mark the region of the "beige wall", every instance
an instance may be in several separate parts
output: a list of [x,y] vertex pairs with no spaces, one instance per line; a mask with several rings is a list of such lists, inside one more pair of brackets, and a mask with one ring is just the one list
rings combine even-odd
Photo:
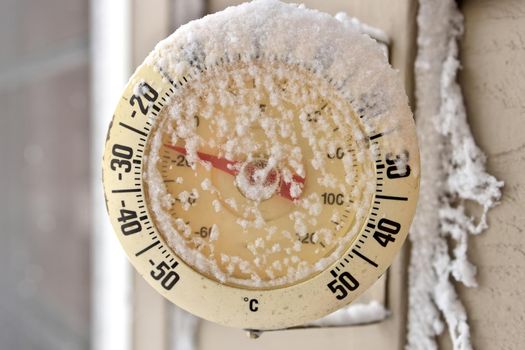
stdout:
[[483,234],[470,240],[470,257],[478,268],[479,289],[460,288],[459,291],[468,311],[472,333],[474,349],[481,350],[525,349],[525,343],[525,177],[525,2],[512,0],[487,1],[471,0],[464,2],[462,9],[465,15],[466,29],[461,51],[463,69],[460,78],[466,101],[469,119],[477,143],[488,155],[488,171],[506,182],[501,204],[490,213],[489,220],[490,228]]

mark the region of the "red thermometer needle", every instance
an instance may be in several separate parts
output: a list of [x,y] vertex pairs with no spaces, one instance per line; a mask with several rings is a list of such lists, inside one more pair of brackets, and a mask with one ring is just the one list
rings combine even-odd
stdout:
[[[197,152],[198,157],[202,160],[210,163],[213,167],[231,175],[234,176],[238,175],[240,166],[238,166],[240,162],[238,161],[232,161],[212,155],[201,152]],[[290,200],[294,200],[299,197],[292,197],[290,191],[292,182],[281,181],[279,195],[285,198]],[[187,155],[187,150],[183,147],[169,144],[165,144],[166,147],[184,155]],[[292,174],[293,182],[298,183],[304,185],[306,179],[296,174]]]

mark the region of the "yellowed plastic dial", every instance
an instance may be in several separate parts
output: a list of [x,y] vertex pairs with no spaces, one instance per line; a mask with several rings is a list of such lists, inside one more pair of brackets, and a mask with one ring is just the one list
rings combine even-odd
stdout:
[[[250,54],[251,47],[240,48],[234,45],[220,55],[187,56],[185,46],[196,45],[201,53],[214,50],[217,46],[201,38],[197,44],[183,40],[175,34],[166,44],[157,48],[131,78],[117,107],[108,135],[103,164],[103,177],[108,211],[115,231],[135,268],[160,293],[184,309],[209,320],[234,327],[257,329],[273,329],[295,326],[321,317],[353,301],[386,270],[404,241],[414,212],[419,183],[419,158],[413,123],[401,85],[381,55],[366,39],[355,33],[347,39],[369,51],[370,57],[331,63],[350,75],[343,77],[317,67],[316,58],[303,51],[274,53],[275,46],[254,45],[258,54]],[[362,72],[375,69],[384,80],[382,84]],[[211,32],[218,22],[207,23]],[[338,48],[344,53],[347,47],[342,45]],[[343,58],[335,53],[334,60]]]

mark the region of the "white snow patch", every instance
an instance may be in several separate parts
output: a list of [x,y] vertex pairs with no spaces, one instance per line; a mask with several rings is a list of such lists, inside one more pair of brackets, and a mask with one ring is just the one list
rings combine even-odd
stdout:
[[[420,0],[418,23],[418,53],[415,65],[416,81],[416,119],[422,163],[420,198],[410,237],[412,244],[409,281],[409,301],[407,350],[437,350],[436,337],[445,329],[441,318],[445,320],[455,350],[471,350],[470,333],[466,311],[456,292],[453,280],[470,287],[475,286],[475,267],[467,260],[467,243],[469,234],[480,234],[487,226],[486,218],[488,210],[497,204],[503,184],[485,171],[485,157],[475,143],[468,124],[461,90],[456,80],[460,64],[458,60],[458,42],[463,32],[463,18],[454,0]],[[479,219],[469,214],[465,206],[467,202],[477,203],[483,209]],[[454,248],[450,253],[449,244]]]
[[376,301],[371,302],[366,304],[354,304],[338,310],[333,313],[313,322],[307,324],[306,326],[323,327],[345,326],[369,324],[381,321],[387,318],[391,314],[383,305]]

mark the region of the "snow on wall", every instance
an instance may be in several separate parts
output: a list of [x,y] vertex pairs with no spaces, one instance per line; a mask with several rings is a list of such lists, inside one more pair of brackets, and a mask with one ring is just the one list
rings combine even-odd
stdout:
[[[468,234],[480,234],[487,226],[486,216],[489,209],[497,204],[503,184],[485,171],[485,156],[476,145],[468,125],[461,90],[456,80],[460,64],[458,60],[458,42],[463,32],[463,18],[454,0],[420,0],[418,18],[418,52],[415,65],[416,87],[416,108],[415,112],[422,163],[421,194],[410,237],[412,244],[411,260],[409,272],[409,301],[407,350],[428,350],[437,349],[436,336],[442,333],[446,324],[455,350],[465,350],[472,349],[466,311],[455,290],[455,282],[470,287],[476,286],[476,268],[468,261],[467,252]],[[483,208],[479,218],[470,215],[464,205],[472,201]]]
[[374,323],[382,321],[390,316],[390,311],[385,308],[382,304],[376,301],[372,301],[368,303],[356,303],[340,309],[320,319],[307,324],[304,326],[321,327],[349,326],[356,325],[361,325]]

